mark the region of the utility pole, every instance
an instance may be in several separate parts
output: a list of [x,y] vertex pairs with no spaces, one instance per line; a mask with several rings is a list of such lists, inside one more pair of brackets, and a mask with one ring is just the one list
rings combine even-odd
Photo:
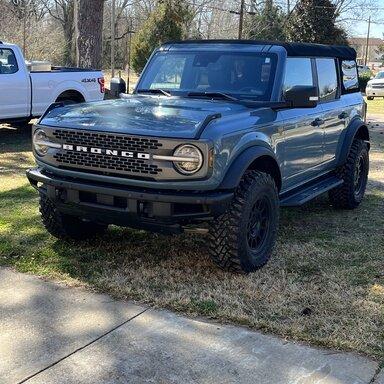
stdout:
[[112,78],[114,78],[115,72],[115,26],[116,18],[115,14],[116,4],[116,0],[112,0],[111,20],[111,74]]
[[369,16],[368,23],[368,28],[366,42],[366,49],[365,54],[364,65],[367,65],[369,50],[369,42],[370,32],[371,16]]
[[243,26],[244,10],[245,4],[245,0],[241,0],[240,10],[239,15],[239,26],[238,39],[241,40],[242,38]]
[[289,16],[290,12],[290,0],[287,0],[287,13]]

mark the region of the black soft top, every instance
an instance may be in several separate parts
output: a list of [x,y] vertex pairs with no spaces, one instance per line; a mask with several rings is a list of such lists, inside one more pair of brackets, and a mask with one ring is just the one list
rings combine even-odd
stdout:
[[348,46],[305,43],[298,43],[292,42],[292,43],[272,41],[244,40],[228,40],[194,40],[174,41],[166,43],[166,45],[181,44],[239,44],[262,45],[277,45],[285,48],[289,56],[306,57],[333,57],[345,60],[356,60],[356,52],[353,48]]

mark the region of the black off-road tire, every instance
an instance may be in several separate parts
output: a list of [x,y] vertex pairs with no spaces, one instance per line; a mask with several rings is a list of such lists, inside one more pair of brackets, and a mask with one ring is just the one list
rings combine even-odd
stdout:
[[364,196],[368,178],[369,166],[369,152],[367,143],[360,139],[355,139],[353,142],[345,164],[337,170],[337,174],[344,182],[343,184],[329,191],[329,199],[334,208],[341,209],[353,209],[359,206]]
[[58,211],[54,203],[47,197],[43,194],[40,194],[40,211],[43,223],[48,232],[55,237],[62,240],[83,240],[101,235],[106,231],[108,225],[105,225],[87,221],[83,221],[79,218],[61,213]]
[[[279,200],[277,187],[272,177],[265,173],[257,171],[247,171],[236,190],[234,198],[226,212],[211,223],[209,232],[210,242],[210,254],[213,261],[221,268],[228,271],[240,273],[247,273],[255,271],[265,265],[269,259],[276,239],[279,219]],[[262,216],[266,210],[268,220],[263,222]],[[260,245],[258,240],[260,235]]]

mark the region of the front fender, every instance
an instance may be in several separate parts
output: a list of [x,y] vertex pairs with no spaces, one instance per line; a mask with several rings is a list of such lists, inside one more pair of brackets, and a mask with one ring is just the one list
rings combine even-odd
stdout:
[[221,189],[232,189],[236,188],[239,184],[242,177],[244,173],[250,166],[254,161],[263,156],[268,156],[277,163],[276,157],[272,150],[265,147],[259,146],[255,146],[246,149],[233,161],[228,170],[224,178],[219,187]]

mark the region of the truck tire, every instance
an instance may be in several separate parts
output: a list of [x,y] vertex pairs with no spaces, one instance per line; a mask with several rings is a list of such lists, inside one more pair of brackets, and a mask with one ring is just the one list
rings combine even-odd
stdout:
[[255,271],[265,265],[270,258],[276,238],[279,219],[279,199],[276,185],[272,177],[265,173],[257,171],[247,171],[236,190],[234,198],[226,212],[214,220],[210,227],[210,255],[214,262],[221,268],[228,271],[240,273],[247,273]]
[[43,223],[48,232],[56,238],[64,240],[83,240],[95,237],[105,232],[107,228],[107,225],[98,224],[94,222],[84,221],[76,217],[64,214],[59,212],[51,200],[43,194],[40,194],[40,211]]
[[337,174],[344,182],[341,186],[335,188],[329,191],[329,198],[332,205],[338,209],[353,209],[359,206],[364,196],[368,178],[369,166],[369,154],[367,145],[362,139],[355,139],[353,142],[346,161],[344,165],[338,169]]
[[369,96],[368,95],[367,100],[372,100],[375,98],[371,96]]
[[22,129],[26,128],[31,127],[29,123],[30,123],[30,119],[25,119],[27,120],[22,120],[14,122],[10,124],[12,127]]

